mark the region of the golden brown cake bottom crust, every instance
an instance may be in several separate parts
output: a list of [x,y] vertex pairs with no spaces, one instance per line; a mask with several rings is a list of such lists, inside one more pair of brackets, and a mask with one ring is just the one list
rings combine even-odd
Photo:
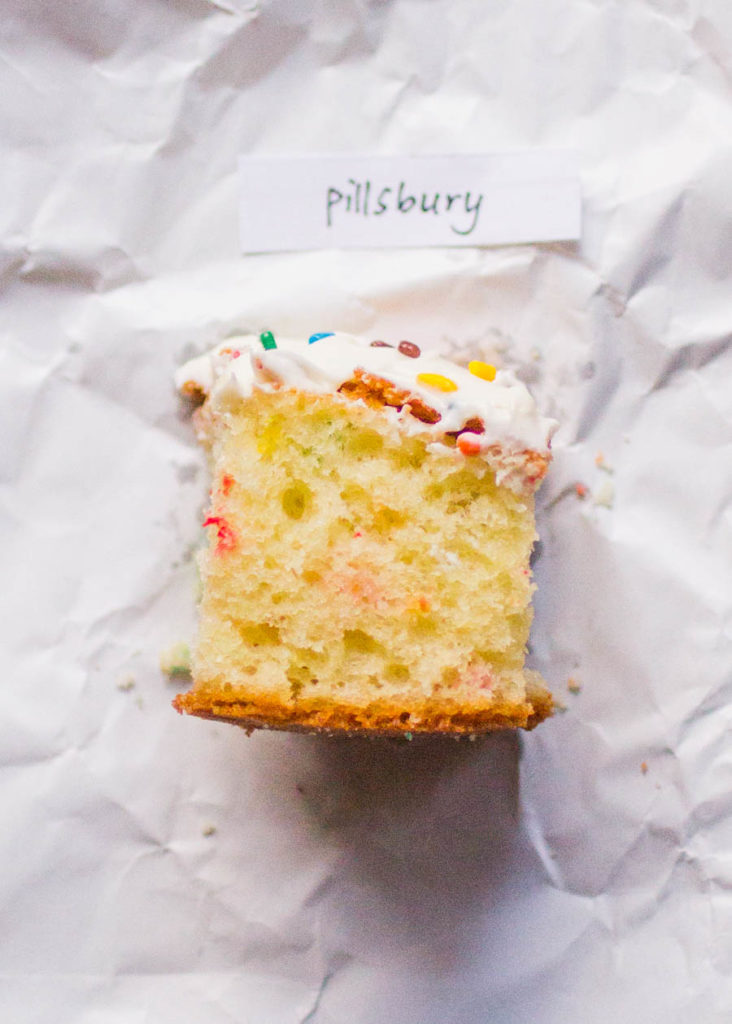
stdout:
[[317,733],[336,731],[342,733],[393,736],[437,735],[470,735],[513,728],[532,729],[553,712],[552,695],[543,690],[531,695],[532,702],[495,704],[486,709],[463,709],[443,701],[428,701],[405,712],[403,705],[374,701],[367,706],[329,705],[325,702],[303,701],[297,705],[276,703],[228,701],[194,691],[176,697],[172,705],[181,713],[237,725],[250,732],[259,728]]

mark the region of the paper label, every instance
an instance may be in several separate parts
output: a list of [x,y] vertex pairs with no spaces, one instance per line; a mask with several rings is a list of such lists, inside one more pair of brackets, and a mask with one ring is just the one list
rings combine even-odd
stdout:
[[521,152],[472,155],[407,157],[343,156],[239,158],[241,246],[246,253],[345,248],[475,246],[579,239],[581,200],[577,154],[564,150],[533,150]]

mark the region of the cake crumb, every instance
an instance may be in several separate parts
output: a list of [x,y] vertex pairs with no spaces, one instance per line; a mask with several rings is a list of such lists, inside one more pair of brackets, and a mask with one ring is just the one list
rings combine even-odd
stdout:
[[614,472],[612,468],[606,461],[603,453],[599,451],[594,459],[596,467],[604,472],[611,474]]
[[161,652],[159,662],[161,671],[170,678],[174,678],[184,676],[190,676],[191,669],[190,662],[190,650],[187,644],[179,642]]
[[645,775],[649,772],[649,767],[646,761],[642,761],[640,768],[642,774]]
[[214,825],[209,823],[202,827],[202,835],[207,838],[213,836],[217,831]]
[[555,713],[560,714],[566,713],[568,709],[566,704],[565,704],[560,700],[555,698],[554,701],[554,705],[553,705]]
[[569,692],[576,695],[580,693],[582,688],[580,683],[574,677],[570,677],[567,682],[567,688]]
[[122,692],[129,692],[134,689],[136,685],[136,681],[134,677],[130,675],[117,682],[117,689]]
[[595,492],[594,499],[594,504],[597,506],[612,509],[614,501],[615,491],[614,487],[611,481],[607,478]]

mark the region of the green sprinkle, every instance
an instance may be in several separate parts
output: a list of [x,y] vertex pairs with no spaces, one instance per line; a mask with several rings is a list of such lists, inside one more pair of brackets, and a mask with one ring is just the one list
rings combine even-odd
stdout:
[[413,738],[413,733],[411,732],[404,732],[404,737],[407,741],[411,741]]
[[260,334],[260,342],[265,350],[271,350],[277,347],[275,339],[271,331],[265,331]]

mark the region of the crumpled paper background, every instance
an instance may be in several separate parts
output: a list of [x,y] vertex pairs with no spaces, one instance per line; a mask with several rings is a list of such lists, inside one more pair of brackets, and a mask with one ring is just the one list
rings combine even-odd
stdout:
[[[4,574],[0,757],[4,825],[0,839],[0,1015],[3,1021],[246,1024],[588,1024],[727,1021],[732,1013],[731,493],[732,17],[726,0],[217,0],[78,0],[73,4],[6,0],[0,29],[2,458],[0,514]],[[239,731],[174,715],[171,684],[158,671],[159,650],[190,636],[195,619],[193,562],[206,486],[203,461],[170,381],[180,360],[234,331],[262,329],[373,331],[460,353],[483,353],[520,368],[546,413],[561,419],[552,473],[541,495],[533,658],[567,709],[530,735],[410,746]],[[576,146],[582,157],[584,225],[581,245],[240,257],[236,230],[236,156],[241,153],[484,151],[542,146]]]

